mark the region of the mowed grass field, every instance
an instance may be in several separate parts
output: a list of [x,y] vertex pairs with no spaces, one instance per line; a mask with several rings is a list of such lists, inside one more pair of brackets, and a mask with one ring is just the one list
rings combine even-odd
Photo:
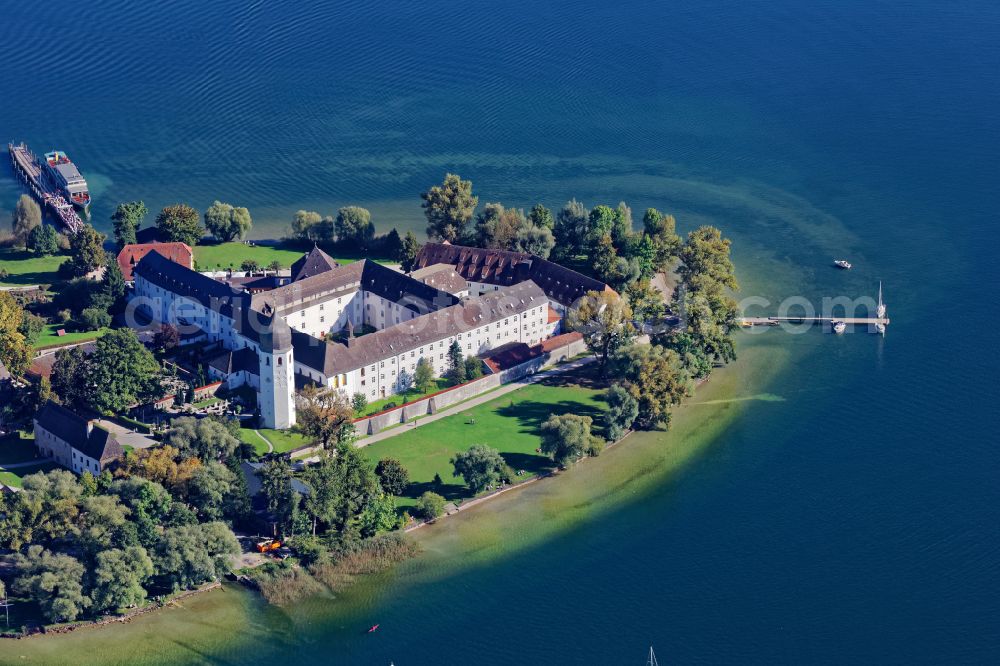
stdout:
[[0,483],[8,486],[20,488],[24,477],[37,472],[48,472],[56,469],[60,469],[60,466],[52,462],[45,462],[34,465],[16,468],[10,470],[0,469]]
[[57,273],[58,267],[67,257],[62,254],[47,256],[37,256],[33,252],[12,248],[0,248],[0,268],[4,269],[9,275],[4,278],[0,278],[0,286],[20,286],[44,284],[52,284],[58,280]]
[[[476,444],[485,444],[498,450],[512,469],[525,471],[518,481],[552,470],[551,459],[535,451],[540,447],[540,426],[550,415],[575,414],[594,417],[595,433],[601,434],[603,428],[602,415],[606,407],[603,397],[604,389],[593,386],[588,377],[572,376],[557,376],[544,382],[527,386],[478,406],[425,425],[403,425],[407,431],[361,449],[374,463],[384,457],[397,458],[410,473],[411,484],[397,503],[401,508],[410,507],[423,492],[431,489],[452,501],[470,498],[471,494],[461,478],[453,476],[452,457]],[[433,484],[434,474],[439,474],[443,483],[439,488]]]
[[301,447],[308,446],[311,442],[307,437],[293,431],[283,431],[267,429],[261,429],[257,432],[249,428],[241,428],[240,437],[242,441],[250,444],[258,454],[262,455],[268,453],[267,443],[260,435],[266,438],[273,445],[275,453],[285,453]]
[[288,268],[303,255],[303,250],[271,246],[258,245],[248,246],[239,241],[209,245],[199,245],[194,248],[194,257],[198,270],[204,271],[225,269],[231,267],[238,269],[243,260],[254,260],[262,267],[266,267],[274,261],[278,261],[283,268]]

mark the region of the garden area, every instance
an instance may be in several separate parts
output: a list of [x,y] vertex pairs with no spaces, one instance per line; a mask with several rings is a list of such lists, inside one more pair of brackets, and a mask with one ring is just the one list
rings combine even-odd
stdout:
[[388,409],[418,400],[426,396],[444,390],[454,384],[448,379],[442,377],[434,379],[434,386],[428,391],[421,391],[414,386],[403,393],[390,396],[367,403],[365,407],[357,412],[358,417],[369,416]]
[[269,452],[268,440],[273,447],[275,453],[287,453],[291,451],[311,444],[310,439],[299,433],[289,430],[278,430],[266,429],[240,428],[240,441],[250,444],[258,455],[263,455]]
[[[203,271],[231,269],[239,269],[242,263],[247,260],[256,262],[262,268],[267,267],[276,262],[286,269],[312,247],[311,243],[291,242],[283,241],[275,243],[255,243],[250,245],[238,241],[218,243],[207,242],[193,247],[196,270]],[[331,255],[341,264],[351,263],[366,257],[357,253],[334,251]],[[369,257],[381,263],[389,263],[389,260]]]
[[9,247],[0,247],[0,286],[22,286],[46,284],[51,284],[59,280],[57,273],[59,266],[69,256],[64,254],[42,255],[24,249]]
[[[560,375],[522,388],[478,406],[425,425],[405,426],[408,431],[362,448],[363,452],[374,462],[386,457],[398,459],[409,472],[410,484],[397,501],[399,508],[411,509],[424,491],[434,491],[451,502],[471,498],[471,492],[461,479],[453,476],[452,457],[476,444],[484,444],[497,450],[514,471],[524,471],[517,479],[522,480],[550,471],[553,467],[552,460],[537,451],[541,444],[540,425],[552,415],[574,414],[593,417],[597,433],[601,431],[604,408],[603,388],[595,384],[588,374],[582,373],[571,375]],[[441,484],[435,483],[435,475],[440,475]]]

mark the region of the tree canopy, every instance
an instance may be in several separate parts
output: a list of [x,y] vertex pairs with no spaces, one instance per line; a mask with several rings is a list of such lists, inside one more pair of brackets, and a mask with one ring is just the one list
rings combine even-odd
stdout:
[[42,214],[41,209],[31,196],[27,194],[21,194],[16,204],[11,219],[12,231],[15,241],[23,247],[26,243],[30,232],[42,223]]
[[206,211],[204,215],[205,227],[218,240],[226,242],[245,238],[252,226],[252,219],[247,208],[243,207],[236,207],[216,200]]
[[240,445],[240,440],[233,436],[225,424],[214,418],[199,418],[185,416],[172,419],[164,441],[178,450],[179,455],[186,457],[198,457],[202,462],[224,460],[232,456]]
[[8,291],[0,291],[0,360],[8,369],[10,373],[16,377],[22,376],[27,369],[32,357],[32,351],[22,330],[25,314],[23,309]]
[[573,330],[581,333],[588,347],[599,359],[601,372],[605,371],[609,358],[619,349],[628,344],[636,332],[632,323],[632,312],[627,302],[612,291],[588,292],[567,314],[567,324]]
[[375,227],[371,220],[371,214],[366,208],[354,206],[340,208],[335,219],[335,231],[338,241],[360,248],[367,248],[375,237]]
[[93,408],[103,413],[121,413],[134,404],[146,402],[161,396],[160,380],[161,374],[159,364],[153,356],[137,338],[135,332],[129,329],[118,329],[109,331],[97,339],[94,352],[83,367],[88,372],[93,389],[88,402]]
[[112,216],[114,236],[119,249],[128,244],[132,244],[137,242],[136,232],[140,227],[148,211],[143,201],[132,201],[118,204]]
[[85,224],[75,233],[69,236],[70,252],[70,259],[66,262],[69,268],[69,273],[75,277],[81,277],[92,271],[106,264],[107,258],[103,245],[106,237],[89,224]]
[[422,206],[428,223],[427,234],[431,239],[454,242],[463,235],[466,227],[472,218],[479,198],[472,194],[472,181],[464,181],[457,175],[448,173],[441,186],[436,185],[420,195],[423,201]]
[[326,449],[333,443],[344,441],[352,435],[354,426],[350,423],[354,413],[353,407],[349,399],[339,390],[308,385],[300,392],[295,395],[297,422],[296,429],[306,435],[320,441]]
[[488,486],[497,484],[504,475],[506,463],[497,450],[481,443],[470,447],[467,451],[456,454],[451,461],[454,468],[453,476],[462,477],[473,493],[478,493]]
[[167,241],[182,242],[194,247],[203,236],[205,231],[201,224],[200,216],[195,209],[185,204],[176,204],[162,208],[156,219],[156,226],[162,235]]
[[55,228],[50,225],[41,224],[31,229],[28,235],[27,244],[27,248],[33,251],[37,254],[45,256],[56,254],[59,250],[59,235]]

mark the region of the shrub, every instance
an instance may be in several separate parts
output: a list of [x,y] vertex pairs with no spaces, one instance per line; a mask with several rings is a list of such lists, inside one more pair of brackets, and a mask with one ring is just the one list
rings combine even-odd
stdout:
[[438,517],[443,513],[445,504],[445,499],[440,495],[431,491],[427,491],[420,496],[417,503],[417,508],[421,516],[428,520],[432,520]]
[[58,311],[56,316],[61,323],[66,323],[70,321],[72,316],[70,309],[63,309]]
[[104,327],[110,326],[112,317],[107,311],[94,307],[84,309],[81,313],[81,322],[87,330],[97,330]]

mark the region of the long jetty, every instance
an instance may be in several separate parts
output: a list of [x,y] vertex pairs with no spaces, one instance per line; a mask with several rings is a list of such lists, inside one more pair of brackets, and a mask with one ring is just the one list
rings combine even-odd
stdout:
[[50,210],[69,233],[75,233],[82,228],[83,222],[71,204],[53,187],[49,184],[43,175],[41,166],[37,158],[27,147],[24,143],[17,144],[9,143],[8,147],[14,171],[29,190],[42,205]]
[[865,325],[874,326],[880,324],[886,326],[890,323],[889,317],[862,317],[846,318],[840,317],[794,316],[792,317],[743,317],[738,320],[742,326],[776,326],[782,323],[795,323],[832,324],[836,322],[842,322],[848,325]]

